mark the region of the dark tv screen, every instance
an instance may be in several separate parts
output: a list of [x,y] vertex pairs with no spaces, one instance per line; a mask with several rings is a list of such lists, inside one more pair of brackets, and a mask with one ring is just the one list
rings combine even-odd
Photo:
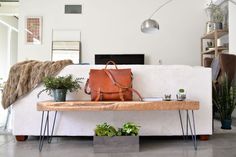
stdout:
[[139,64],[143,65],[144,63],[144,54],[95,54],[95,64],[105,64],[110,60],[114,61],[117,64]]

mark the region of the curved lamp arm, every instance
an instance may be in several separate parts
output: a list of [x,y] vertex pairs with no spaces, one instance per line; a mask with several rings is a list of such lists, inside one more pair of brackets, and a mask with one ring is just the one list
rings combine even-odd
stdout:
[[168,1],[163,4],[153,12],[149,18],[150,19],[154,16],[156,12],[157,12],[163,7],[167,4],[171,2],[172,1],[174,0],[170,0]]
[[156,20],[151,19],[154,15],[156,12],[157,12],[163,7],[167,4],[171,2],[172,1],[174,0],[169,0],[163,4],[154,11],[149,18],[142,23],[141,27],[141,31],[144,33],[148,33],[157,32],[155,31],[159,30],[159,26],[158,22],[154,21]]

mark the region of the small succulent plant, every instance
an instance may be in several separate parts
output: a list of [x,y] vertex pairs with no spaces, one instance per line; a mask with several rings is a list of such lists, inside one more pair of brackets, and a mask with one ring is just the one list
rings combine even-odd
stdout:
[[184,93],[186,91],[183,89],[179,89],[179,93]]
[[96,126],[95,131],[95,135],[98,136],[107,136],[111,137],[116,136],[137,136],[139,134],[139,130],[140,126],[136,125],[137,124],[130,122],[128,122],[122,125],[124,126],[122,128],[118,128],[118,130],[114,129],[116,128],[106,123],[100,124]]

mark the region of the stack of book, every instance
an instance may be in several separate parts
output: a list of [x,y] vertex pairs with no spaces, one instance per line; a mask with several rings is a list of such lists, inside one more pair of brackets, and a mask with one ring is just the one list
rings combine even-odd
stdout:
[[145,97],[144,96],[143,101],[163,101],[163,98],[161,97]]

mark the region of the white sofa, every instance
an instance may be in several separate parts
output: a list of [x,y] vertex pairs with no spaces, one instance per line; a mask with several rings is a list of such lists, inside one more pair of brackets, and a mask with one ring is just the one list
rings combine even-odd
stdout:
[[[212,102],[211,73],[211,69],[207,68],[176,65],[118,65],[118,68],[131,68],[134,76],[133,87],[140,92],[143,97],[158,96],[162,96],[165,94],[170,93],[174,98],[179,88],[183,88],[186,90],[188,99],[196,100],[200,100],[200,110],[195,112],[196,130],[198,135],[212,135]],[[109,111],[95,112],[82,111],[80,112],[59,112],[55,128],[55,135],[70,136],[91,136],[95,133],[93,131],[96,125],[103,122],[107,122],[119,127],[122,123],[130,121],[139,124],[141,128],[140,134],[144,136],[159,135],[163,136],[182,135],[178,113],[177,111],[135,111],[129,112],[125,111],[113,112]],[[12,105],[12,119],[13,135],[39,135],[40,128],[41,112],[36,111],[36,105],[38,101],[53,99],[45,93],[41,95],[39,99],[37,97],[37,93],[43,89],[42,84],[17,102]],[[72,74],[76,77],[84,77],[84,85],[89,75],[89,68],[103,68],[103,65],[71,65],[64,68],[58,75],[63,75]],[[68,99],[75,100],[88,100],[91,98],[82,91],[75,93],[68,94]],[[134,93],[134,99],[138,99],[137,98]],[[185,115],[183,118],[185,124]]]

